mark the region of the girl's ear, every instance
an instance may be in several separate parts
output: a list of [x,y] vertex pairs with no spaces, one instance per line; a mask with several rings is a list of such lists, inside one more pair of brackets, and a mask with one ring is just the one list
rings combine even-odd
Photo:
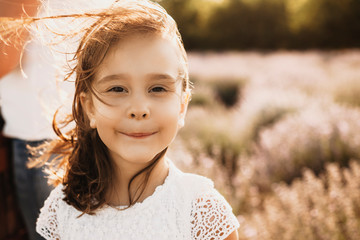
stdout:
[[89,120],[89,124],[91,128],[96,128],[96,121],[94,111],[94,107],[92,102],[91,95],[84,92],[83,91],[80,95],[80,100],[83,107],[84,111],[87,116]]
[[185,122],[185,116],[187,111],[188,105],[191,99],[191,91],[192,90],[188,89],[183,93],[182,97],[180,113],[180,117],[178,123],[178,124],[180,128],[184,126]]

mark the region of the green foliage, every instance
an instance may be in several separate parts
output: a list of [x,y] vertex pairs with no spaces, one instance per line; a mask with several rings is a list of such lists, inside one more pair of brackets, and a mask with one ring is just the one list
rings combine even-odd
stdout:
[[207,38],[212,45],[211,47],[219,49],[243,49],[254,48],[267,49],[276,47],[278,48],[285,47],[285,39],[288,34],[286,24],[287,20],[285,8],[283,4],[264,0],[252,5],[247,4],[242,1],[233,0],[215,10],[207,25]]
[[240,104],[241,97],[247,83],[247,79],[237,78],[232,79],[226,78],[217,78],[213,79],[208,79],[201,81],[197,80],[193,81],[194,89],[191,102],[190,103],[190,107],[196,106],[200,106],[210,108],[219,108],[223,107],[230,108]]
[[209,95],[200,93],[193,96],[192,97],[191,101],[189,105],[189,108],[197,106],[204,107],[210,107],[214,104],[212,100],[209,97]]
[[215,93],[215,97],[227,108],[234,107],[238,102],[241,97],[241,93],[245,84],[245,80],[229,80],[223,79],[225,80],[218,80],[211,83],[213,89]]
[[196,107],[202,107],[210,109],[216,107],[218,104],[213,96],[212,90],[209,84],[207,84],[207,83],[191,76],[190,79],[194,87],[193,91],[192,92],[191,100],[189,104],[189,108]]
[[200,8],[196,7],[194,0],[164,0],[159,2],[168,12],[175,20],[177,22],[179,30],[181,34],[186,48],[196,48],[200,43],[200,33],[199,28],[201,24],[201,18],[200,14],[201,10]]
[[291,48],[329,48],[360,47],[358,39],[360,32],[360,1],[356,0],[280,0],[224,0],[217,4],[209,0],[163,0],[159,3],[164,6],[177,22],[181,31],[186,49],[258,49]]
[[343,1],[331,0],[324,0],[312,1],[306,0],[293,11],[293,21],[289,24],[295,26],[296,30],[293,35],[294,39],[294,44],[296,44],[300,47],[316,47],[320,46],[326,48],[357,46],[356,36],[360,33],[360,25],[356,23],[360,20],[359,10],[360,12],[360,2],[356,0],[347,0]]

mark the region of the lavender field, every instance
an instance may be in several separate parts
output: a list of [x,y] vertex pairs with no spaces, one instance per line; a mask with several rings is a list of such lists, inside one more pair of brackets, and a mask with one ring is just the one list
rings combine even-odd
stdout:
[[345,50],[341,51],[312,51],[300,52],[284,51],[260,53],[256,52],[229,52],[223,53],[201,52],[189,54],[190,79],[194,83],[193,98],[189,107],[185,126],[180,132],[177,140],[170,150],[171,157],[182,169],[204,175],[213,179],[217,188],[229,201],[241,224],[239,231],[240,239],[254,240],[287,239],[312,240],[325,239],[338,240],[342,239],[351,240],[360,239],[360,50]]

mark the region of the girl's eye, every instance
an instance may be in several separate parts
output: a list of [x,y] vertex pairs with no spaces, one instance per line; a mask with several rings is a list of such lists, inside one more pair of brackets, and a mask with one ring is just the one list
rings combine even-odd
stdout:
[[125,89],[123,87],[115,86],[117,87],[113,87],[108,90],[108,92],[125,92]]
[[154,87],[149,91],[152,92],[166,92],[167,91],[164,87],[156,86],[158,87]]

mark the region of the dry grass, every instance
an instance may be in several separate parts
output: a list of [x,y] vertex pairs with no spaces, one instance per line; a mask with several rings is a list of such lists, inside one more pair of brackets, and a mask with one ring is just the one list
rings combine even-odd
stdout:
[[273,186],[273,195],[266,198],[263,205],[263,209],[255,212],[249,216],[242,217],[242,227],[240,228],[241,238],[249,240],[255,239],[310,240],[354,240],[359,239],[360,233],[360,164],[354,161],[350,165],[350,169],[341,169],[337,164],[331,164],[327,166],[326,174],[320,178],[315,176],[311,170],[305,170],[303,179],[295,181],[291,186],[279,184]]

